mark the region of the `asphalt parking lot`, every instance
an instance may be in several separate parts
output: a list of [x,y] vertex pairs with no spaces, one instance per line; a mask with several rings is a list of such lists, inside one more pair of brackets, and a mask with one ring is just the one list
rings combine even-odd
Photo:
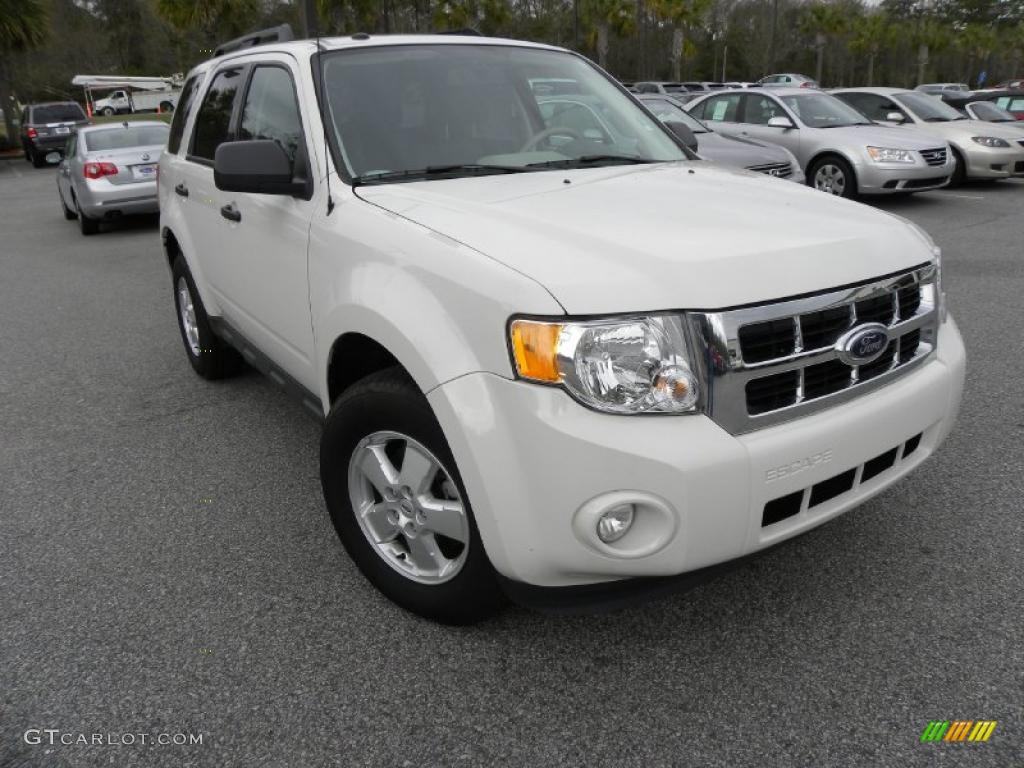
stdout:
[[[513,607],[491,622],[462,630],[437,626],[404,613],[368,585],[344,553],[325,512],[318,476],[318,425],[274,385],[255,373],[212,385],[193,375],[174,322],[170,281],[153,220],[130,222],[88,239],[60,215],[52,169],[36,170],[20,159],[0,161],[0,764],[10,766],[480,766],[1024,766],[1024,414],[1021,301],[1024,290],[1024,182],[975,185],[877,204],[921,224],[945,250],[945,283],[970,355],[968,381],[959,424],[942,450],[916,473],[863,507],[692,591],[613,614],[548,617]],[[202,734],[201,745],[25,744],[29,728],[119,738],[126,734]],[[989,742],[921,744],[920,736],[930,720],[998,720]]]

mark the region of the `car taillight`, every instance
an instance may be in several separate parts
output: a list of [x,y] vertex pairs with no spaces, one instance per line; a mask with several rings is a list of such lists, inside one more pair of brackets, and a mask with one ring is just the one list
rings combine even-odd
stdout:
[[800,84],[801,89],[802,88],[808,88],[813,87],[810,82],[805,81]]
[[104,162],[88,162],[84,164],[83,171],[84,177],[88,179],[98,179],[102,177],[116,175],[118,172],[117,166],[112,163]]
[[39,135],[36,129],[32,127],[27,127],[27,134],[28,138],[35,138]]

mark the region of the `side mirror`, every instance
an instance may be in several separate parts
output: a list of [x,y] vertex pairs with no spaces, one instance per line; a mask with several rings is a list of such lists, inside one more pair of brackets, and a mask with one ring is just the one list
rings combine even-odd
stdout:
[[685,123],[674,121],[666,121],[665,126],[690,150],[696,152],[698,148],[698,141],[692,130]]
[[57,164],[61,162],[62,156],[60,152],[55,151],[46,154],[44,158],[47,163],[52,165]]
[[894,122],[901,123],[905,121],[905,118],[903,114],[899,112],[890,112],[886,114],[885,120],[890,122]]
[[782,116],[777,116],[769,119],[767,126],[774,128],[791,129],[796,127],[788,117]]
[[296,179],[290,159],[280,145],[270,139],[221,143],[217,148],[214,160],[214,181],[217,188],[224,191],[297,196],[305,197],[311,192],[305,179]]

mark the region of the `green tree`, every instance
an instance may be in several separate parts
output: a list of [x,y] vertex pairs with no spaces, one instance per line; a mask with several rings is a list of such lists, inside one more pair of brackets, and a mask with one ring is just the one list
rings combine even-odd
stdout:
[[803,33],[813,37],[813,46],[816,52],[816,74],[815,79],[820,83],[823,77],[824,53],[829,41],[844,32],[847,26],[847,20],[839,8],[832,4],[821,2],[817,2],[807,8],[802,18],[800,26]]
[[677,81],[682,79],[682,64],[685,52],[689,51],[688,59],[696,55],[696,49],[692,46],[687,50],[686,34],[693,26],[702,22],[713,4],[713,0],[654,0],[653,7],[656,16],[671,27],[672,39],[670,51],[670,60],[672,68],[672,78]]
[[916,85],[927,81],[928,66],[933,55],[949,48],[952,40],[952,34],[949,26],[934,18],[922,17],[915,22],[910,22],[909,26],[905,28],[905,36],[913,47],[917,50],[917,66]]
[[17,110],[17,105],[12,96],[11,70],[14,56],[41,45],[47,37],[49,30],[49,13],[41,0],[0,0],[0,106],[3,110],[6,133],[9,142],[14,143],[17,132],[14,123],[14,115]]
[[587,0],[584,5],[584,13],[594,31],[595,45],[597,53],[598,63],[601,67],[607,67],[610,34],[613,30],[617,35],[626,35],[631,33],[634,28],[633,7],[630,0]]
[[967,84],[971,83],[976,72],[976,63],[985,61],[998,44],[998,34],[993,27],[977,23],[970,23],[957,36],[955,42],[957,48],[967,55],[966,71],[963,79]]
[[866,81],[869,86],[874,85],[875,62],[880,53],[892,47],[896,41],[896,28],[887,14],[883,10],[856,17],[852,25],[852,35],[849,45],[852,52],[867,57],[867,68]]

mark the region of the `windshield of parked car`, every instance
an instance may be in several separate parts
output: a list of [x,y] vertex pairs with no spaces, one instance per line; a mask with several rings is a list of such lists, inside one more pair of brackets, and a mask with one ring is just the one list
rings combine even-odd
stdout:
[[990,102],[973,102],[970,105],[976,119],[992,122],[1016,122],[1016,118],[1008,111]]
[[812,128],[830,128],[872,124],[860,112],[834,96],[821,93],[810,93],[796,95],[782,96],[783,100],[805,125]]
[[938,98],[918,92],[902,92],[894,95],[896,99],[919,119],[925,122],[944,122],[969,119]]
[[56,122],[66,122],[83,121],[87,119],[81,108],[76,104],[57,104],[53,105],[37,106],[32,109],[31,121],[36,124]]
[[710,133],[709,129],[702,123],[688,113],[681,107],[665,99],[643,99],[642,103],[655,114],[657,118],[663,122],[679,122],[689,127],[693,133]]
[[80,137],[84,144],[85,150],[89,152],[114,150],[146,146],[162,146],[166,144],[169,131],[169,126],[140,126],[128,124],[128,127],[120,127],[84,132]]
[[323,61],[328,125],[333,132],[350,176],[360,183],[530,171],[559,168],[686,160],[688,155],[660,124],[637,106],[634,100],[584,59],[570,53],[518,46],[447,43],[363,48],[326,54]]

